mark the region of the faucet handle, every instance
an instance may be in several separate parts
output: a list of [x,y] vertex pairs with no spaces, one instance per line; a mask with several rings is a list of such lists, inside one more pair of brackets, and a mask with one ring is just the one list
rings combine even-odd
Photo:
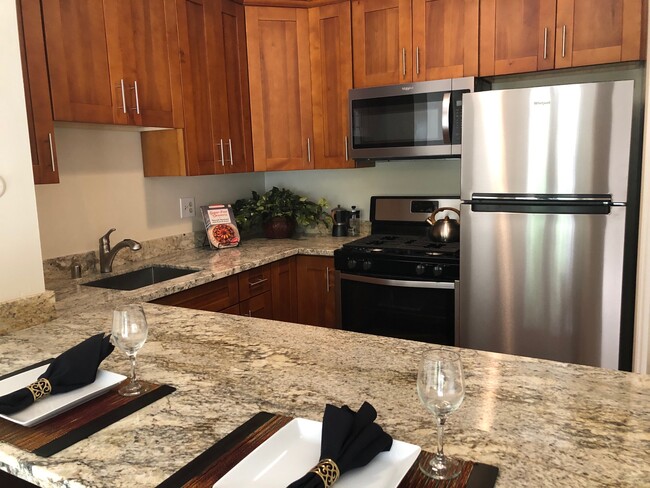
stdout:
[[116,230],[115,228],[111,228],[99,239],[100,245],[103,245],[110,246],[110,234]]

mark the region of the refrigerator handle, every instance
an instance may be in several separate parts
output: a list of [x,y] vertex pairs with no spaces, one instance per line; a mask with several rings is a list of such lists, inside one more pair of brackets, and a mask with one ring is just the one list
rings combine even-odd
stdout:
[[457,347],[461,347],[460,334],[460,281],[455,279],[454,284],[454,303],[455,311],[454,315],[455,319],[454,345]]
[[444,144],[451,144],[450,133],[450,116],[451,96],[451,92],[445,92],[443,96],[442,107],[441,119],[441,123],[443,139]]

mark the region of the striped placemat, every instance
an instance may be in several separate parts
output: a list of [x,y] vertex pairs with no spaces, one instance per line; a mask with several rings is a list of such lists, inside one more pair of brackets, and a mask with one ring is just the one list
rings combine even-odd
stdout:
[[[16,424],[4,419],[0,419],[0,441],[14,446],[42,457],[48,457],[86,438],[113,423],[173,392],[175,388],[168,385],[161,385],[153,383],[143,382],[147,387],[148,391],[141,395],[133,397],[123,397],[117,393],[119,385],[100,396],[85,403],[79,405],[39,424],[31,427],[26,427]],[[3,379],[46,363],[51,362],[51,359],[0,377]]]
[[[209,488],[234,467],[244,458],[286,424],[291,421],[291,417],[260,412],[211,447],[159,485],[158,488]],[[465,460],[461,475],[454,480],[440,481],[429,479],[420,472],[418,464],[421,457],[430,454],[423,450],[420,455],[397,488],[493,488],[499,471],[497,467]]]

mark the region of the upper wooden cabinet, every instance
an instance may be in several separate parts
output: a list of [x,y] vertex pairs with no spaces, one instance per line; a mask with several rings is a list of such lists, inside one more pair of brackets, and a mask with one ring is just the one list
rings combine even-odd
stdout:
[[89,0],[81,2],[77,0],[50,0],[41,2],[54,120],[139,125],[162,127],[182,127],[180,88],[180,72],[176,13],[173,0]]
[[251,136],[244,11],[243,7],[229,0],[177,0],[177,9],[181,54],[182,87],[185,133],[178,131],[153,131],[142,134],[144,168],[146,176],[206,175],[252,171],[252,143]]
[[646,4],[643,0],[533,0],[481,0],[480,13],[480,76],[486,76],[515,73],[643,59],[645,55],[642,22],[645,17]]
[[361,87],[403,83],[455,77],[474,76],[478,74],[479,8],[479,0],[352,0],[353,27],[354,87]]
[[313,151],[315,169],[345,168],[354,167],[354,161],[349,159],[348,144],[349,122],[348,92],[352,87],[351,17],[349,2],[343,2],[336,4],[309,9],[313,123],[314,136]]
[[253,146],[255,171],[308,169],[313,167],[313,150],[311,84],[309,49],[309,31],[308,10],[299,8],[246,7],[246,29],[248,54]]

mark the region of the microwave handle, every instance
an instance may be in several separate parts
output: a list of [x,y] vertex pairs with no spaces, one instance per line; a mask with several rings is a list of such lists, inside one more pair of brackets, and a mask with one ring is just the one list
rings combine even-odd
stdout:
[[451,96],[451,92],[445,92],[443,96],[442,107],[441,121],[443,140],[443,144],[451,144],[450,131],[450,114]]

